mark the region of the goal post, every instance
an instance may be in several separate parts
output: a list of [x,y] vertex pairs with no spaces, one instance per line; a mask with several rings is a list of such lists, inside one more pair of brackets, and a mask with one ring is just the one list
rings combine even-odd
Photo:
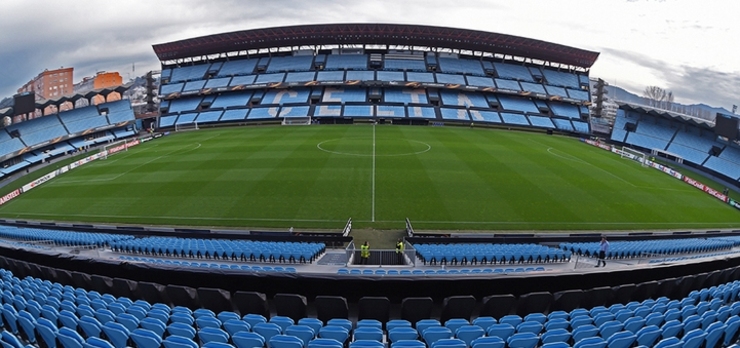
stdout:
[[197,122],[191,122],[193,123],[179,124],[175,124],[175,132],[185,131],[192,130],[199,130],[199,127]]
[[643,166],[648,166],[647,154],[641,151],[624,146],[621,149],[620,154],[621,158],[627,158],[635,161],[639,163]]
[[281,123],[283,125],[311,125],[312,118],[309,116],[305,117],[284,117]]

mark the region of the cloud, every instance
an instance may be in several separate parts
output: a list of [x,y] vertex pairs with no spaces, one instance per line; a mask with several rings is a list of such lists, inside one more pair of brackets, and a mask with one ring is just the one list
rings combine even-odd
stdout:
[[[683,64],[676,65],[657,58],[650,57],[641,53],[611,48],[601,48],[602,55],[607,55],[622,61],[623,66],[636,66],[648,70],[656,79],[654,84],[667,90],[673,91],[677,102],[688,104],[695,104],[704,103],[712,106],[730,108],[733,104],[737,104],[737,90],[740,85],[740,72],[727,72],[718,70],[711,67],[696,67]],[[622,70],[622,77],[625,83],[633,93],[641,94],[642,90],[650,84],[639,85],[633,77],[641,77],[628,68]]]

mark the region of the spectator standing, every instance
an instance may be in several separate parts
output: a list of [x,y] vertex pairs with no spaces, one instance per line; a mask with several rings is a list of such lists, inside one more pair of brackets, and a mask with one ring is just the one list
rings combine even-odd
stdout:
[[366,265],[368,264],[370,253],[369,248],[369,244],[366,240],[361,246],[361,264]]
[[606,236],[602,236],[600,244],[599,251],[598,259],[596,267],[600,267],[600,265],[606,266],[605,258],[610,246],[608,240],[607,242]]

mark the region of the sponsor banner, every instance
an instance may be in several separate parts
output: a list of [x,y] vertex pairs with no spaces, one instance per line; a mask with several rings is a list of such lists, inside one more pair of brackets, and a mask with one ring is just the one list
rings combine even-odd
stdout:
[[130,142],[125,142],[117,146],[112,147],[107,150],[107,154],[109,155],[122,151],[126,149],[140,144],[140,139],[136,139]]
[[580,138],[582,139],[580,140],[590,145],[598,147],[601,147],[599,142],[595,141],[591,139]]
[[50,180],[56,176],[56,171],[47,174],[23,186],[22,189],[23,192],[26,192]]
[[684,175],[683,181],[707,193],[724,202],[728,202],[728,197],[720,192],[713,189],[707,186],[702,183]]
[[1,197],[0,198],[0,205],[2,205],[15,198],[21,194],[22,193],[21,189],[17,189]]
[[70,170],[70,166],[69,165],[65,165],[56,171],[56,175],[62,174],[65,173]]

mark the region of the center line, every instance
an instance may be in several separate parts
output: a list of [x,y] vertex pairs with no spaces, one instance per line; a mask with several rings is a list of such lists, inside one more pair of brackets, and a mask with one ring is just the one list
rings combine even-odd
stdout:
[[371,222],[375,222],[375,185],[376,151],[376,140],[375,129],[375,125],[373,122],[373,137],[372,160],[372,188],[371,211]]

